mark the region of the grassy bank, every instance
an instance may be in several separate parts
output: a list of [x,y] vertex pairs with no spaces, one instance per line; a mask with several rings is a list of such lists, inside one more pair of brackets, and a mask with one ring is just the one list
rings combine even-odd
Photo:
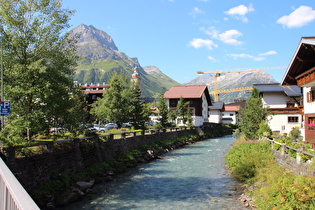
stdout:
[[252,205],[258,209],[284,209],[315,209],[315,178],[311,177],[295,175],[281,167],[277,165],[273,157],[269,142],[265,141],[239,141],[230,150],[226,156],[226,163],[230,169],[233,177],[246,184],[245,193],[253,199]]

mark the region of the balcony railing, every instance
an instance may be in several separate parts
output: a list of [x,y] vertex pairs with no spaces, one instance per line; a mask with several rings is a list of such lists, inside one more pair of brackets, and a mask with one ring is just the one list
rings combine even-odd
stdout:
[[313,68],[300,75],[295,78],[297,81],[297,85],[300,87],[304,86],[307,87],[307,83],[308,84],[315,81],[315,68]]
[[39,210],[39,208],[26,191],[18,181],[10,170],[6,165],[0,157],[0,209],[3,210]]

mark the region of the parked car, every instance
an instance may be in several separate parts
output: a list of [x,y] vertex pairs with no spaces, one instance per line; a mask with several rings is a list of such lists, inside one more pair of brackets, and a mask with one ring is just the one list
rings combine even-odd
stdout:
[[113,123],[109,123],[104,126],[108,129],[113,129],[116,128],[114,129],[118,128],[117,124]]
[[109,129],[103,126],[96,126],[93,128],[95,128],[97,132],[99,132],[103,133]]
[[52,133],[64,133],[65,131],[65,129],[61,127],[53,127],[55,128],[50,128],[49,132]]
[[132,124],[128,123],[123,123],[121,127],[124,128],[129,128],[133,126]]
[[105,127],[98,124],[93,124],[93,126],[88,128],[88,130],[93,131],[99,132],[103,133],[109,129]]

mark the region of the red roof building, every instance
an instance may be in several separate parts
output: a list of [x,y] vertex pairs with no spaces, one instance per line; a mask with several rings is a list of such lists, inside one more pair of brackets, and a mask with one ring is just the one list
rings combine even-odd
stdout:
[[[167,101],[168,106],[170,110],[175,110],[179,101],[181,97],[185,100],[183,101],[189,101],[190,103],[189,107],[192,111],[193,125],[198,126],[203,125],[204,122],[208,122],[209,114],[209,112],[208,107],[212,105],[208,89],[206,85],[193,85],[191,86],[175,86],[170,89],[170,90],[165,92],[164,97]],[[181,119],[177,119],[176,122],[177,125],[182,125]]]

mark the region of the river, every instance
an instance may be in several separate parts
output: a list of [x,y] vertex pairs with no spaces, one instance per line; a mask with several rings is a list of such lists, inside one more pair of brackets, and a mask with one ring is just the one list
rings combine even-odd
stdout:
[[224,167],[224,157],[234,140],[233,136],[225,136],[227,137],[208,139],[170,152],[163,155],[163,159],[159,159],[150,163],[143,164],[134,169],[129,170],[128,172],[118,176],[116,180],[96,187],[92,190],[99,192],[85,198],[81,201],[71,205],[63,209],[96,209],[100,210],[113,209],[149,209],[153,210],[158,209],[181,209],[246,209],[237,199],[240,193],[235,190],[237,183],[230,176],[228,171]]

